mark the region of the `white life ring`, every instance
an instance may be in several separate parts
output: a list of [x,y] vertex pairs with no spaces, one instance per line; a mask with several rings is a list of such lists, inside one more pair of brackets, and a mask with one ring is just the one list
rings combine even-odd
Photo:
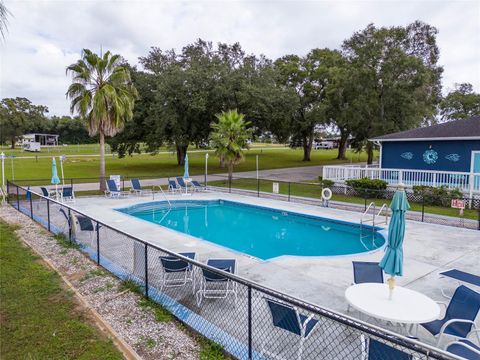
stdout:
[[332,191],[328,188],[323,188],[321,194],[322,200],[327,200],[327,201],[331,199],[332,197]]

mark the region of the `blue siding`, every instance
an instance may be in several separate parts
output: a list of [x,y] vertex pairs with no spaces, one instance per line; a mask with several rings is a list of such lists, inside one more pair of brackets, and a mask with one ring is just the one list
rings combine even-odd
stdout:
[[475,150],[480,151],[480,140],[454,140],[452,141],[402,141],[382,142],[382,168],[415,169],[427,170],[450,171],[469,172],[471,164],[471,152]]

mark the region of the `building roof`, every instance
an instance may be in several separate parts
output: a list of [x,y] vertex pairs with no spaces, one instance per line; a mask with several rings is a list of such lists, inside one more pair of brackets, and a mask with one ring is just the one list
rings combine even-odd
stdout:
[[434,125],[385,135],[371,139],[373,141],[392,141],[407,140],[411,141],[428,140],[480,140],[480,116],[475,116],[470,118],[451,121]]

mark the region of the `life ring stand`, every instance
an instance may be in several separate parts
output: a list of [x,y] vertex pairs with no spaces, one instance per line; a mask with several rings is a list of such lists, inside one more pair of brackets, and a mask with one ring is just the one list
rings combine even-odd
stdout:
[[332,197],[332,193],[331,189],[327,188],[323,188],[321,194],[322,200],[324,200],[329,201]]

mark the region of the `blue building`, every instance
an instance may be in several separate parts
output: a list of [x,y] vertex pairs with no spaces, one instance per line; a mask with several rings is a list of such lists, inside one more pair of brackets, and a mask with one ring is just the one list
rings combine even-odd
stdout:
[[467,195],[480,195],[480,115],[469,118],[390,134],[370,139],[380,146],[380,158],[378,167],[346,166],[324,166],[323,171],[323,178],[342,183],[349,179],[359,179],[365,177],[386,180],[392,187],[401,183],[410,188],[417,185],[440,186],[445,186],[449,188],[457,188]]
[[448,122],[426,127],[390,134],[372,139],[380,144],[380,167],[386,169],[409,169],[447,172],[480,173],[480,116]]

